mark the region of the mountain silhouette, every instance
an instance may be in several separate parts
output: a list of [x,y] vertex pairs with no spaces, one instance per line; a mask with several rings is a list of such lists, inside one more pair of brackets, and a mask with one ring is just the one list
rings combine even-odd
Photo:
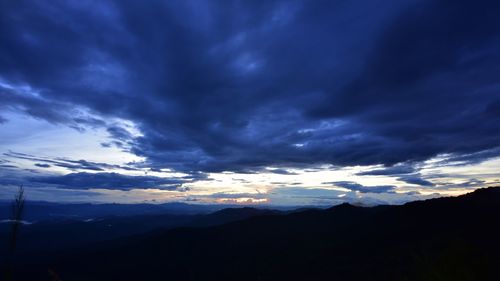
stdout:
[[18,266],[16,275],[19,280],[47,280],[47,268],[53,269],[64,280],[385,280],[498,280],[500,270],[500,187],[484,188],[462,196],[413,202],[398,206],[357,207],[347,203],[322,210],[314,209],[285,214],[252,209],[219,211],[219,215],[232,216],[232,212],[244,212],[254,214],[245,219],[206,227],[183,227],[167,230],[155,231],[144,235],[128,237],[67,254],[56,259],[40,261],[36,264]]
[[[242,208],[228,208],[208,214],[199,214],[195,215],[187,214],[161,214],[108,216],[105,212],[106,216],[82,220],[82,216],[74,217],[50,217],[50,219],[23,225],[22,234],[19,238],[19,242],[16,252],[24,260],[34,261],[77,251],[82,248],[95,247],[94,243],[106,243],[110,240],[123,238],[131,236],[147,235],[178,227],[207,227],[245,219],[255,216],[266,214],[280,214],[280,211],[246,207]],[[6,221],[0,224],[0,237],[8,237],[11,225]],[[5,253],[7,244],[3,242],[0,246],[0,253]],[[4,259],[0,254],[0,265]],[[58,205],[59,210],[65,205]],[[74,210],[74,206],[69,207]],[[97,208],[102,209],[102,205]]]

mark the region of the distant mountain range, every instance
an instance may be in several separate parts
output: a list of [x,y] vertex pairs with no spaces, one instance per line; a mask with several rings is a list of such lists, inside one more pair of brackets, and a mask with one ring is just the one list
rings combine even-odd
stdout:
[[[189,204],[177,202],[158,204],[145,203],[135,204],[116,204],[110,203],[102,204],[80,203],[57,203],[37,201],[27,201],[25,207],[23,218],[26,221],[30,222],[66,220],[84,220],[116,216],[124,217],[144,215],[162,215],[166,214],[173,215],[196,215],[207,214],[224,209],[231,208],[241,208],[241,205],[216,204]],[[5,201],[0,201],[0,221],[10,219],[11,215],[11,202]],[[277,209],[287,211],[296,209],[298,207],[258,206],[250,206],[252,207]],[[306,208],[313,208],[314,206]]]
[[[55,253],[48,251],[44,258],[28,259],[29,249],[25,248],[16,258],[16,280],[48,280],[47,268],[57,272],[62,280],[378,280],[455,280],[500,280],[500,186],[478,190],[463,196],[414,202],[398,206],[356,207],[346,203],[324,210],[314,209],[291,213],[248,208],[223,210],[212,214],[191,216],[144,216],[133,219],[117,218],[113,223],[117,232],[128,233],[127,229],[144,227],[153,231],[103,240],[90,239],[85,246]],[[47,225],[45,233],[37,232],[38,237],[58,236],[73,231],[68,240],[91,235],[98,237],[105,236],[104,227],[98,222],[87,224],[82,222],[62,226]],[[62,229],[58,234],[54,234],[58,226]],[[37,244],[51,239],[43,238]],[[103,224],[112,222],[103,220]]]
[[[233,206],[221,205],[209,205],[177,203],[153,204],[101,204],[79,203],[72,203],[66,204],[35,201],[27,201],[25,211],[23,216],[26,221],[64,220],[69,219],[82,220],[94,218],[100,218],[108,216],[126,216],[149,215],[167,214],[176,215],[180,214],[184,215],[205,214]],[[10,218],[10,202],[0,202],[0,220]]]

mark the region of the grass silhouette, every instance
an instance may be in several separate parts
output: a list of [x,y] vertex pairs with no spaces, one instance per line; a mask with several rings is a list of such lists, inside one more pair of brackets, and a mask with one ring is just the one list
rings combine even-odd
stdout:
[[[22,218],[26,199],[24,187],[20,185],[13,201],[11,209],[11,220],[10,218],[11,228],[10,237],[8,243],[8,247],[5,270],[4,276],[4,280],[9,281],[14,281],[13,273],[13,269],[16,246],[17,247],[20,228],[22,224]],[[51,269],[48,269],[48,273],[51,281],[60,281],[59,277],[55,271]]]
[[15,196],[12,206],[11,213],[12,211],[11,220],[11,231],[9,240],[8,245],[8,249],[6,263],[5,276],[4,280],[9,281],[13,280],[13,276],[12,269],[14,260],[14,256],[18,238],[24,208],[25,200],[25,191],[23,186],[21,185],[18,190]]

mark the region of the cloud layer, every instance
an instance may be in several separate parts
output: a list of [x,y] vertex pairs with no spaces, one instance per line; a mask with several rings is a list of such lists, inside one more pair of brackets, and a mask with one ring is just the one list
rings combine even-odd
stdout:
[[163,178],[151,176],[127,176],[116,173],[88,173],[83,172],[79,173],[72,173],[61,176],[43,176],[32,178],[29,181],[36,183],[42,183],[61,186],[70,189],[110,189],[127,190],[134,189],[151,188],[169,190],[175,190],[181,188],[183,183],[189,182],[189,180],[183,179]]

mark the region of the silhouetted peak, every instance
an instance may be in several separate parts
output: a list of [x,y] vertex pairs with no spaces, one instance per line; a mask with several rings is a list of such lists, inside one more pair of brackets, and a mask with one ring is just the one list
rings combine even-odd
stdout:
[[355,209],[359,207],[357,207],[349,203],[345,202],[344,203],[334,206],[326,210],[332,211],[349,210]]
[[203,226],[226,223],[245,219],[261,215],[268,214],[274,211],[264,209],[260,209],[249,207],[244,207],[240,208],[229,208],[223,209],[207,215],[203,217],[201,217],[197,224]]

